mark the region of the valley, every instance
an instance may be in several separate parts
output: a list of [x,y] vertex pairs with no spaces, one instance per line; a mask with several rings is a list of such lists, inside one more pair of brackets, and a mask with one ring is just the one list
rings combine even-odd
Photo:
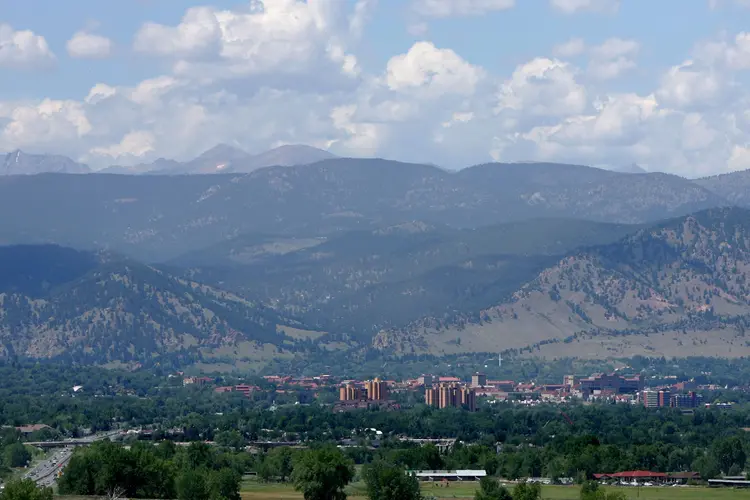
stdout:
[[[107,365],[142,366],[158,362],[260,370],[270,362],[299,362],[339,351],[354,359],[370,355],[443,355],[500,351],[522,356],[628,357],[635,355],[686,355],[743,356],[750,352],[743,338],[750,312],[746,275],[750,272],[750,212],[741,207],[744,172],[696,181],[658,173],[622,173],[581,166],[543,163],[478,165],[453,173],[431,166],[372,159],[316,158],[317,152],[298,148],[270,152],[264,157],[285,161],[279,166],[214,171],[184,166],[165,175],[161,169],[125,173],[51,173],[0,176],[0,209],[17,215],[0,220],[3,267],[0,277],[2,355],[71,360]],[[186,165],[247,162],[250,155],[221,145]],[[294,165],[308,152],[314,163]]]

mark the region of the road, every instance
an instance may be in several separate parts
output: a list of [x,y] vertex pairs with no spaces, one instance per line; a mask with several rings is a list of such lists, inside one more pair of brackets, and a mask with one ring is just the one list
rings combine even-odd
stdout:
[[72,457],[75,446],[65,443],[70,443],[75,441],[79,445],[83,442],[89,443],[107,438],[110,438],[118,434],[118,432],[110,432],[85,437],[81,439],[60,441],[59,444],[61,448],[45,459],[37,464],[23,476],[27,478],[34,480],[38,486],[52,487],[56,481],[58,472],[62,470],[68,463]]

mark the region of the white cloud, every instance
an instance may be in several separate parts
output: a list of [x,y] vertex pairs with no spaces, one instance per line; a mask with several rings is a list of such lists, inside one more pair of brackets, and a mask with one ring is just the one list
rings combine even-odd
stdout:
[[655,94],[664,105],[679,108],[690,108],[697,105],[710,105],[722,96],[726,84],[723,77],[715,71],[710,69],[704,69],[697,67],[694,61],[688,60],[682,64],[674,66],[663,75],[660,86]]
[[586,11],[609,13],[616,12],[619,8],[620,4],[620,0],[550,0],[551,6],[564,13],[569,14]]
[[77,140],[91,132],[92,127],[87,117],[82,103],[69,100],[59,100],[45,99],[36,104],[21,104],[11,107],[6,107],[4,118],[7,123],[0,132],[0,150],[10,150],[27,147],[34,147],[57,146],[64,142]]
[[471,95],[484,74],[482,69],[467,62],[450,49],[439,49],[429,42],[416,42],[406,54],[395,56],[388,61],[386,79],[387,86],[393,91],[415,91],[419,95],[429,97],[438,97],[447,94]]
[[579,38],[573,38],[565,42],[555,46],[553,49],[553,55],[564,58],[574,57],[584,53],[586,49],[586,45],[583,39]]
[[96,147],[91,150],[92,155],[106,156],[113,160],[119,160],[124,157],[139,158],[154,150],[155,137],[151,132],[145,131],[134,131],[126,134],[119,143],[103,147]]
[[79,31],[67,42],[66,46],[68,54],[73,58],[86,59],[101,59],[109,57],[112,51],[112,42],[109,38],[83,31]]
[[319,1],[301,2],[295,0],[253,1],[249,10],[219,10],[209,7],[190,7],[177,26],[169,26],[153,23],[145,23],[135,36],[134,49],[142,53],[175,60],[174,71],[182,76],[199,79],[239,78],[248,75],[294,74],[309,73],[320,70],[322,64],[335,65],[342,74],[356,76],[359,72],[356,57],[347,51],[347,41],[355,41],[361,34],[374,2],[370,0],[359,0],[346,20],[341,8],[344,4]]
[[414,0],[414,8],[419,14],[429,17],[442,17],[465,16],[480,15],[495,11],[506,10],[515,7],[515,0]]
[[[750,34],[736,33],[697,43],[684,63],[664,66],[654,83],[640,79],[637,92],[628,89],[628,81],[609,81],[634,66],[641,48],[636,40],[611,38],[598,45],[575,38],[553,48],[551,57],[529,57],[509,71],[492,72],[462,57],[472,55],[424,41],[424,24],[417,42],[394,53],[383,64],[371,57],[358,61],[358,44],[364,36],[376,2],[369,0],[350,2],[269,0],[264,7],[239,10],[196,8],[185,12],[182,21],[172,26],[147,24],[137,34],[134,49],[163,60],[162,71],[133,84],[95,80],[79,99],[0,100],[0,151],[22,148],[66,154],[96,167],[149,161],[159,157],[188,159],[220,142],[237,144],[254,153],[279,144],[302,143],[329,147],[337,154],[387,157],[401,160],[431,162],[454,167],[496,159],[506,161],[539,160],[602,165],[637,163],[647,168],[689,175],[704,175],[750,166],[750,94],[745,85],[750,67]],[[556,6],[566,12],[611,10],[616,3],[578,0]],[[491,3],[445,2],[447,15],[466,15]],[[404,22],[424,23],[425,17],[404,18]]]
[[27,69],[31,69],[50,66],[55,61],[55,57],[50,49],[46,40],[44,37],[28,30],[14,30],[10,25],[0,23],[0,67]]
[[521,115],[553,117],[562,117],[580,113],[587,107],[587,96],[585,88],[575,80],[575,69],[568,64],[561,61],[544,58],[537,58],[516,68],[511,78],[501,84],[498,94],[498,102],[494,112],[499,113],[511,110]]
[[588,70],[589,74],[596,79],[603,80],[613,79],[618,77],[625,72],[636,67],[636,63],[634,59],[640,48],[640,44],[633,40],[628,40],[617,38],[610,38],[600,45],[590,49],[591,59],[589,63]]

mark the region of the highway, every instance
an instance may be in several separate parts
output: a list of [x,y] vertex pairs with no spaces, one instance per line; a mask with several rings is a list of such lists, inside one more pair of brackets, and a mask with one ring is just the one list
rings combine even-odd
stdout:
[[23,476],[27,478],[34,480],[38,486],[42,486],[49,487],[53,486],[57,478],[57,473],[63,469],[68,463],[72,457],[75,446],[79,446],[115,436],[119,432],[109,432],[85,437],[80,439],[45,443],[46,447],[50,447],[54,444],[61,448],[45,459],[37,464]]

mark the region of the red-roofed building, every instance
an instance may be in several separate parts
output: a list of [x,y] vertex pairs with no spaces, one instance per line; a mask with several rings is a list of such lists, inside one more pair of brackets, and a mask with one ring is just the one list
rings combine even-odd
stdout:
[[438,381],[441,383],[460,383],[461,379],[457,377],[451,377],[445,376],[447,377],[439,377]]
[[634,471],[626,471],[608,474],[594,474],[594,478],[598,480],[605,480],[609,479],[628,482],[663,482],[667,480],[668,476],[666,473],[641,470]]

